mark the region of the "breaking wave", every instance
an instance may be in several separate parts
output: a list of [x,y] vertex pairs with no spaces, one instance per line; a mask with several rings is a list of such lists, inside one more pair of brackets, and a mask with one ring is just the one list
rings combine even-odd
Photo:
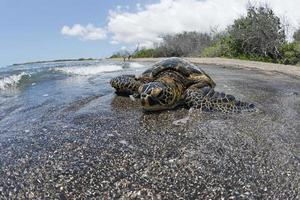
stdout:
[[137,63],[125,63],[122,65],[102,65],[94,66],[72,67],[64,67],[54,68],[50,70],[52,71],[59,72],[71,75],[80,75],[84,76],[93,75],[106,72],[111,72],[123,70],[125,68],[139,68],[144,67],[144,65]]
[[23,72],[19,74],[15,74],[10,76],[4,77],[0,79],[0,90],[5,90],[9,88],[17,87],[17,86],[22,83],[21,82],[30,78],[31,76],[30,74]]
[[118,71],[123,69],[122,66],[116,65],[102,65],[98,66],[93,66],[75,67],[63,67],[50,69],[56,72],[61,72],[66,74],[77,75],[82,75],[84,76],[97,74],[105,72],[109,72]]
[[20,71],[11,71],[5,75],[1,77],[1,72],[0,75],[0,91],[4,91],[4,90],[17,88],[28,84],[32,84],[44,80],[55,79],[59,79],[69,75],[82,76],[90,76],[105,73],[120,71],[124,69],[131,68],[141,68],[146,66],[138,63],[133,63],[128,62],[121,64],[108,63],[97,65],[84,65],[62,66],[48,67],[45,63],[39,68],[33,66],[31,70],[29,67],[25,68],[16,69]]

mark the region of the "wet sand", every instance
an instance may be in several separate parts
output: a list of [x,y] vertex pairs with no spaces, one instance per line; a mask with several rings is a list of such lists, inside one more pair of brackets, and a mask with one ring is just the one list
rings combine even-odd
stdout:
[[109,91],[102,95],[96,93],[61,107],[49,106],[39,119],[31,123],[31,129],[17,132],[1,132],[0,137],[0,199],[118,199],[152,199],[299,199],[300,177],[299,171],[300,163],[300,123],[300,78],[272,71],[263,71],[256,69],[231,68],[227,66],[200,65],[217,83],[216,90],[235,95],[238,99],[254,103],[260,110],[255,113],[233,114],[190,112],[183,108],[151,114],[143,113],[138,101],[132,101],[128,98],[115,96],[114,92],[108,85],[109,75],[100,90]]

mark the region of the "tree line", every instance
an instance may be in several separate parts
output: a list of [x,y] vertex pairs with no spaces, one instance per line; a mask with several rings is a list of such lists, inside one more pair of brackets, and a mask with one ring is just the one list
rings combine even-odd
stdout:
[[[272,9],[266,5],[257,7],[253,6],[248,6],[246,15],[239,18],[234,21],[233,25],[229,26],[225,31],[221,32],[212,31],[211,33],[189,32],[185,32],[172,35],[168,34],[162,36],[162,42],[155,44],[153,48],[140,48],[131,54],[127,51],[127,55],[137,58],[142,57],[184,57],[188,56],[201,57],[223,57],[244,59],[287,64],[300,64],[300,29],[294,33],[292,42],[288,42],[287,39],[285,27],[278,16],[276,16]],[[118,52],[111,57],[122,57],[122,52]]]

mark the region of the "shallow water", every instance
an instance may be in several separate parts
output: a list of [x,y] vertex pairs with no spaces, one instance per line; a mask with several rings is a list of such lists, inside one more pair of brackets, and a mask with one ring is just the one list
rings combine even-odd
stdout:
[[[296,199],[299,192],[300,140],[300,79],[273,72],[266,73],[256,70],[227,68],[218,66],[200,65],[217,83],[216,90],[232,94],[241,100],[254,103],[260,112],[230,115],[219,113],[201,113],[197,111],[190,112],[183,108],[151,114],[143,113],[138,101],[133,101],[128,98],[115,96],[113,89],[109,85],[110,78],[122,74],[141,74],[151,63],[123,63],[104,61],[96,62],[67,62],[17,66],[1,69],[0,82],[4,87],[0,88],[0,198],[11,196],[21,198],[80,198],[101,197],[106,198],[133,197],[177,198],[194,199],[225,198],[234,197],[240,199]],[[4,78],[26,73],[20,80]]]
[[1,69],[0,74],[0,129],[4,132],[21,131],[25,129],[30,129],[32,120],[35,121],[47,113],[47,109],[52,107],[58,109],[68,105],[79,99],[95,95],[100,96],[106,95],[112,91],[107,87],[108,79],[114,75],[112,73],[124,72],[128,70],[135,72],[146,66],[143,65],[137,65],[137,63],[127,64],[105,61],[94,61],[92,62],[70,62],[48,63],[11,66]]

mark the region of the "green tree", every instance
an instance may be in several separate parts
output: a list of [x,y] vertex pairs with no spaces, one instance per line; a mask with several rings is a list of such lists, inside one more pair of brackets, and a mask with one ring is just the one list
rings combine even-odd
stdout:
[[294,42],[295,41],[300,42],[300,29],[299,29],[295,31],[293,35]]
[[281,62],[284,64],[293,64],[291,65],[299,64],[300,60],[300,42],[295,41],[291,43],[287,43],[282,46],[283,57]]
[[199,56],[203,50],[204,49],[212,44],[212,39],[210,35],[209,34],[192,31],[193,32],[185,32],[179,33],[172,35],[170,34],[162,36],[162,41],[158,46],[157,48],[159,53],[160,51],[164,56],[168,57],[173,56]]
[[140,50],[136,51],[133,55],[134,58],[142,58],[151,57],[155,57],[156,55],[155,49],[150,48],[150,49],[143,48]]
[[235,20],[233,25],[229,29],[229,34],[233,41],[233,49],[237,50],[238,54],[255,57],[268,57],[276,61],[282,57],[282,52],[280,52],[281,47],[285,42],[285,38],[286,38],[284,30],[279,18],[274,13],[268,6],[260,7],[249,6],[247,10],[247,15],[236,20]]

